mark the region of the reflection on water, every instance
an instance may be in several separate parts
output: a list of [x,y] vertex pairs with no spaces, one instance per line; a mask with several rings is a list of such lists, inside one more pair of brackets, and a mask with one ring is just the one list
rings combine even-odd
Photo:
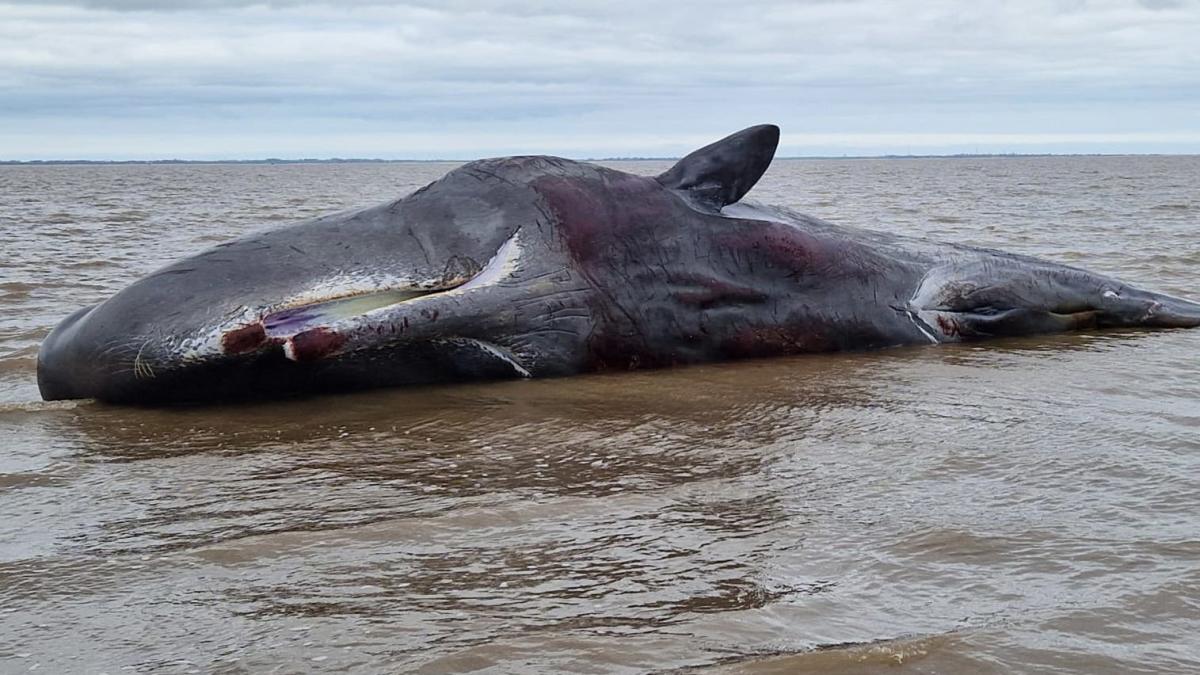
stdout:
[[[244,230],[251,222],[371,201],[445,170],[428,164],[318,167],[49,167],[0,169],[39,186],[40,200],[1,225],[24,245],[0,267],[0,435],[0,670],[237,672],[326,670],[643,672],[680,669],[729,673],[826,672],[1182,672],[1200,667],[1191,636],[1200,628],[1200,441],[1199,331],[1127,331],[714,365],[668,371],[378,392],[221,408],[126,409],[89,402],[37,403],[31,374],[35,344],[59,316],[124,284],[129,277],[215,237]],[[929,234],[1068,259],[1175,292],[1198,287],[1195,187],[1165,188],[1185,158],[782,163],[759,194],[851,222],[934,228]],[[1139,200],[1104,191],[1109,174],[1138,175]],[[1114,225],[1138,206],[1182,205],[1141,220],[1137,232]],[[1066,217],[1065,238],[1034,221],[1035,211]],[[1105,236],[1079,237],[1089,227],[1104,227]],[[1101,186],[1081,197],[1078,181]],[[1024,194],[1023,204],[991,198]]]

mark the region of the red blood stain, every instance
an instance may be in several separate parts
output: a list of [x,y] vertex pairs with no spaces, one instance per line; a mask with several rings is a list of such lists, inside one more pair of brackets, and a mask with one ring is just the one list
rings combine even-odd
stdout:
[[324,357],[335,351],[345,343],[347,338],[343,335],[324,327],[318,327],[299,333],[291,338],[292,355],[293,359],[299,362],[316,360]]
[[942,315],[938,315],[936,318],[939,328],[947,337],[958,337],[962,335],[962,331],[957,323]]
[[264,326],[257,322],[224,333],[221,342],[223,352],[230,355],[238,355],[255,351],[268,340]]
[[545,176],[534,181],[534,186],[558,219],[572,256],[584,265],[603,259],[614,243],[654,228],[656,223],[668,221],[678,204],[654,180],[643,177],[605,173],[603,181],[583,181],[561,176]]
[[753,227],[729,227],[727,231],[718,233],[713,239],[719,248],[761,259],[769,265],[800,274],[812,274],[838,260],[816,238],[791,226],[765,221],[754,223]]

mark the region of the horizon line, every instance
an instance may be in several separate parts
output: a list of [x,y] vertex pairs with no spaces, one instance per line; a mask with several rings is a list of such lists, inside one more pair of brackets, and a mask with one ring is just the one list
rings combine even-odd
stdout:
[[[355,158],[351,157],[307,158],[287,158],[268,157],[249,159],[61,159],[0,160],[0,166],[47,165],[119,165],[142,164],[340,164],[363,163],[463,163],[484,159],[439,158],[427,159],[405,158]],[[775,160],[931,159],[1070,157],[1177,157],[1200,156],[1200,153],[1188,152],[1118,152],[1114,153],[1098,152],[1011,152],[1007,153],[972,153],[890,154],[795,155],[774,157]],[[612,156],[604,157],[566,158],[587,162],[618,161],[677,161],[683,156]]]

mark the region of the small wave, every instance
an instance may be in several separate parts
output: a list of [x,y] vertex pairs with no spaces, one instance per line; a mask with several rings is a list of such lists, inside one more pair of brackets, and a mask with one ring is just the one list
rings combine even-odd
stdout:
[[53,230],[44,230],[39,232],[39,236],[46,237],[66,238],[87,237],[92,235],[91,231],[85,228],[77,227],[64,228]]
[[[734,673],[742,672],[769,673],[858,673],[896,666],[926,658],[932,654],[944,650],[953,639],[952,633],[821,646],[809,651],[737,658],[717,666],[709,672]],[[692,672],[702,672],[709,669],[697,669]]]
[[1154,211],[1187,211],[1193,209],[1193,205],[1189,204],[1169,203],[1160,204],[1149,207],[1149,210]]
[[46,224],[57,225],[74,224],[79,220],[75,214],[63,212],[56,212],[47,215],[40,221]]
[[91,403],[93,399],[79,399],[75,400],[51,401],[28,401],[0,402],[0,414],[15,413],[30,413],[52,411],[74,410],[83,405]]
[[115,263],[107,260],[94,259],[63,265],[63,267],[70,269],[84,269],[110,267],[115,267],[120,266]]
[[5,375],[13,373],[20,373],[31,374],[36,372],[36,367],[37,363],[35,350],[35,355],[28,355],[12,356],[4,358],[0,358],[0,375]]
[[967,222],[964,218],[953,216],[932,216],[931,221],[936,223],[957,224]]
[[48,485],[52,485],[59,480],[54,477],[38,474],[21,473],[11,474],[0,473],[0,489],[28,487],[39,487]]
[[122,211],[108,215],[103,220],[108,223],[123,223],[138,222],[146,220],[150,214],[143,211],[131,210],[133,211]]
[[0,348],[8,347],[12,350],[6,354],[0,350],[0,354],[4,358],[20,356],[35,356],[37,352],[37,344],[18,346],[24,340],[40,343],[49,333],[53,326],[33,326],[16,329],[12,332],[0,331],[0,339],[3,339]]
[[0,291],[0,297],[7,303],[25,300],[31,295],[31,292],[27,290],[17,290],[13,291]]

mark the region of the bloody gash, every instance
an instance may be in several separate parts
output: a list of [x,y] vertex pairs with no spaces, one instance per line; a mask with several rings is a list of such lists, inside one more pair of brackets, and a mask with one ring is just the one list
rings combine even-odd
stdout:
[[38,358],[38,382],[44,399],[86,398],[143,403],[271,396],[330,390],[482,379],[562,376],[589,371],[660,367],[728,359],[935,343],[1107,327],[1194,327],[1200,325],[1200,304],[1134,288],[1109,277],[1025,256],[835,225],[790,210],[740,202],[771,163],[780,135],[776,126],[762,125],[744,130],[692,153],[659,177],[637,176],[587,163],[546,156],[523,156],[473,161],[406,197],[360,210],[330,215],[230,241],[160,269],[99,304],[68,315],[43,342]]

